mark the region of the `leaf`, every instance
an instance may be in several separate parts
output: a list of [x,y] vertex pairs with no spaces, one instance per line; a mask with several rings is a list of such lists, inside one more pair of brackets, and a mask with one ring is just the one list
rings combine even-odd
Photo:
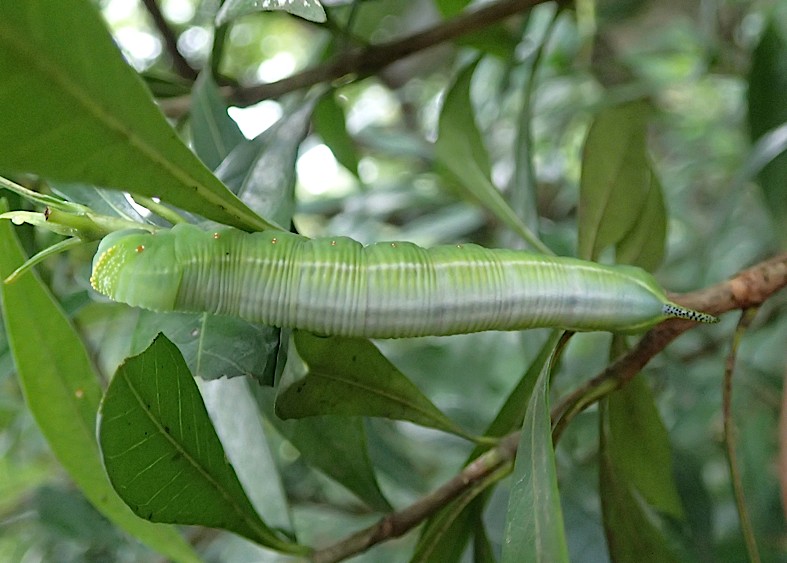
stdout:
[[163,332],[180,350],[191,372],[196,376],[209,380],[224,377],[251,377],[264,384],[271,385],[279,343],[279,329],[249,322],[236,318],[199,313],[182,313],[176,312],[156,313],[141,309],[133,336],[130,354],[140,354],[152,341],[159,332]]
[[488,154],[474,119],[474,111],[470,97],[470,86],[477,62],[468,66],[460,73],[455,82],[446,95],[439,119],[439,132],[435,147],[435,157],[438,171],[464,194],[477,201],[496,217],[533,246],[545,252],[549,252],[521,221],[490,180],[491,168]]
[[[456,543],[465,542],[473,523],[473,513],[483,511],[489,496],[485,493],[469,504],[461,498],[448,505],[427,521],[417,545],[415,553],[419,558],[414,557],[413,561],[421,560],[426,561],[430,559],[446,563],[459,561],[462,551]],[[553,330],[526,372],[511,392],[495,418],[483,435],[489,437],[500,437],[522,425],[526,409],[539,375],[546,365],[558,342],[561,331]],[[478,445],[467,459],[468,464],[484,452],[486,447]]]
[[643,554],[648,554],[648,561],[669,562],[677,560],[668,547],[668,543],[655,523],[646,504],[640,499],[626,474],[614,460],[619,454],[614,453],[617,447],[614,442],[609,441],[615,439],[610,432],[610,421],[606,405],[608,400],[604,399],[601,404],[601,442],[600,487],[599,492],[601,500],[604,525],[610,556],[613,561],[633,561],[640,560]]
[[385,358],[373,344],[366,339],[334,337],[319,337],[303,331],[295,331],[293,335],[297,356],[289,358],[276,401],[276,414],[284,419],[308,417],[318,415],[371,416],[407,421],[467,437],[466,433],[448,418],[403,374]]
[[[767,23],[759,43],[754,51],[749,77],[748,102],[748,116],[752,141],[757,141],[773,130],[787,122],[787,106],[784,99],[784,93],[787,89],[787,27],[775,14]],[[763,168],[758,176],[768,207],[777,225],[782,224],[787,218],[787,152],[782,152]]]
[[210,71],[203,71],[196,80],[191,99],[190,122],[193,147],[195,152],[210,170],[215,170],[224,159],[236,146],[245,141],[245,138],[234,120],[229,116],[224,99],[219,94],[218,89],[211,76]]
[[313,116],[314,126],[317,132],[331,151],[338,162],[357,177],[359,161],[355,143],[346,130],[346,120],[343,108],[339,105],[332,92],[322,97],[315,108]]
[[135,513],[151,521],[201,525],[226,529],[266,546],[287,553],[304,553],[306,549],[280,538],[258,516],[244,492],[215,432],[193,379],[177,348],[163,336],[159,336],[145,352],[129,359],[118,369],[106,392],[100,408],[99,441],[107,473],[116,491]]
[[273,411],[273,396],[270,389],[258,389],[262,405],[267,418],[276,428],[301,454],[306,464],[319,470],[342,485],[375,510],[386,512],[391,510],[391,506],[380,490],[368,452],[366,436],[363,421],[360,417],[341,416],[320,416],[296,420],[282,421]]
[[503,563],[538,561],[549,562],[568,562],[568,554],[557,482],[548,398],[550,371],[550,362],[541,371],[528,404],[516,459],[505,527],[502,559]]
[[[178,561],[199,561],[198,556],[174,529],[160,525],[154,525],[135,516],[114,492],[104,471],[95,437],[95,419],[101,395],[98,377],[83,344],[59,306],[35,273],[31,272],[9,285],[0,283],[0,292],[7,335],[20,383],[29,409],[55,455],[89,501],[116,525],[166,556]],[[0,279],[4,278],[25,260],[10,223],[0,220]]]
[[621,241],[637,222],[651,186],[651,172],[646,150],[646,130],[649,107],[645,102],[633,102],[603,110],[592,123],[583,149],[580,191],[578,237],[578,254],[580,258],[592,260],[597,258],[602,250]]
[[307,20],[321,23],[326,21],[326,15],[324,9],[318,0],[227,0],[220,9],[216,17],[216,25],[220,26],[244,15],[264,10],[271,11],[284,11]]
[[655,171],[649,166],[650,175],[649,186],[645,202],[633,228],[617,243],[616,252],[616,262],[640,267],[651,272],[655,271],[663,260],[665,252],[667,223],[666,211],[661,186]]
[[649,388],[643,378],[634,378],[629,384],[611,395],[608,400],[607,416],[608,418],[607,453],[616,470],[649,504],[663,513],[679,519],[684,515],[672,472],[672,460],[668,434],[664,427],[655,405]]
[[262,514],[269,526],[278,529],[292,530],[289,508],[278,467],[266,436],[272,430],[265,426],[255,400],[251,393],[248,380],[241,378],[204,381],[196,378],[197,383],[211,420],[237,476],[258,514]]
[[50,187],[54,193],[72,202],[80,203],[90,208],[94,213],[146,223],[151,221],[148,217],[144,217],[131,203],[122,192],[98,188],[85,184],[74,184],[55,182],[50,182]]
[[82,0],[31,0],[23,2],[4,2],[0,31],[0,107],[15,109],[5,113],[0,131],[0,169],[34,173],[54,180],[88,183],[154,197],[219,222],[246,229],[272,228],[272,224],[257,216],[225,188],[181,141],[154,104],[142,80],[125,62],[92,3]]
[[310,100],[303,103],[254,139],[240,144],[230,153],[216,170],[216,174],[248,205],[256,211],[263,212],[279,224],[289,225],[294,210],[295,166],[300,144],[307,134],[315,101]]

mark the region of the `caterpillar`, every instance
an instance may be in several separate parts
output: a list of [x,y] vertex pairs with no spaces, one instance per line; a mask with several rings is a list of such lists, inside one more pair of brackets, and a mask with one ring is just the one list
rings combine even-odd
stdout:
[[113,300],[156,311],[191,311],[234,316],[268,325],[302,329],[325,335],[379,338],[392,338],[548,327],[584,331],[638,332],[672,316],[699,322],[716,322],[715,317],[671,303],[652,275],[632,266],[607,266],[572,258],[552,257],[507,249],[488,249],[471,243],[425,249],[407,242],[385,242],[366,246],[345,237],[311,239],[281,231],[250,233],[228,228],[210,232],[185,224],[157,233],[119,231],[104,237],[94,258],[91,285]]

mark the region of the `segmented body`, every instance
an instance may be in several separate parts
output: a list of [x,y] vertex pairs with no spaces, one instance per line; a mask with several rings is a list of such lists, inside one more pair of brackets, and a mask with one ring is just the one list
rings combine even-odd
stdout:
[[672,304],[652,277],[640,269],[622,266],[605,266],[570,258],[549,257],[515,250],[489,249],[470,244],[424,248],[406,242],[385,242],[366,246],[345,237],[309,239],[292,234],[274,231],[249,234],[229,228],[207,233],[188,224],[155,234],[116,233],[103,240],[93,264],[92,286],[117,301],[158,311],[200,311],[233,316],[269,325],[299,328],[322,334],[384,338],[466,333],[490,330],[513,330],[540,327],[557,327],[575,330],[637,331],[673,315],[709,323],[713,317]]

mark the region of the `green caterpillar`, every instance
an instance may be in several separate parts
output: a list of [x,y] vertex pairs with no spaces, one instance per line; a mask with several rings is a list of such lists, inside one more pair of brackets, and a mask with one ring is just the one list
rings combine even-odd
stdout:
[[286,232],[268,231],[251,234],[229,228],[207,233],[192,225],[182,225],[154,234],[127,231],[110,234],[101,243],[93,263],[91,283],[96,290],[114,300],[156,311],[191,311],[233,316],[269,325],[303,329],[321,334],[377,338],[391,338],[547,327],[584,331],[598,330],[630,332],[644,329],[673,316],[700,322],[716,322],[716,317],[687,309],[669,301],[653,277],[639,268],[624,266],[606,266],[576,259],[551,257],[513,250],[487,249],[470,243],[426,249],[407,242],[385,242],[366,246],[345,237],[309,239]]

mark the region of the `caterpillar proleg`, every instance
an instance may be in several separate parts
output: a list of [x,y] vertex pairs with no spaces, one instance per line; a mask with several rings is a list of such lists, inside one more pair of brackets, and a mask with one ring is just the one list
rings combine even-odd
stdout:
[[192,311],[234,316],[268,325],[297,328],[321,334],[377,338],[391,338],[550,327],[582,331],[639,331],[673,316],[700,322],[716,322],[715,317],[671,303],[652,275],[631,266],[607,266],[572,258],[550,257],[521,251],[484,248],[470,243],[425,249],[407,242],[385,242],[366,246],[345,237],[310,239],[280,231],[248,233],[229,228],[208,232],[186,224],[156,233],[116,232],[103,239],[93,262],[92,287],[113,300],[156,311]]

